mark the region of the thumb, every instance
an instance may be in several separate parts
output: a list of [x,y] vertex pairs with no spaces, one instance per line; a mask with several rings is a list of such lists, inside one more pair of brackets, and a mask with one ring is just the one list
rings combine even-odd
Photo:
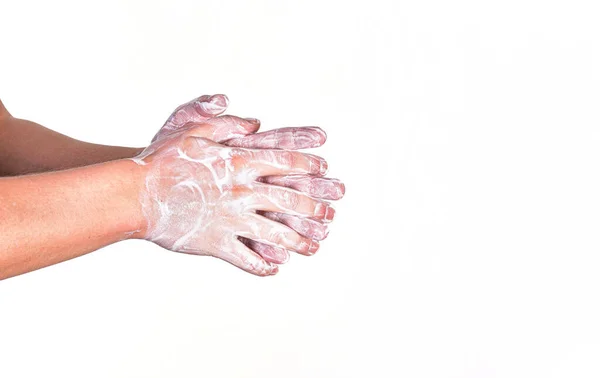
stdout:
[[223,94],[216,94],[209,97],[204,101],[194,101],[193,105],[197,111],[200,116],[204,116],[206,118],[211,118],[217,116],[221,114],[228,108],[229,100],[227,96]]
[[188,123],[200,123],[223,113],[227,109],[229,101],[227,96],[223,94],[216,94],[214,95],[204,95],[180,106],[172,113],[163,126],[163,130],[171,131],[180,127]]
[[186,125],[186,135],[210,139],[218,143],[220,143],[233,138],[240,138],[256,132],[260,126],[260,121],[253,118],[242,118],[229,115],[216,117],[199,124],[193,124],[193,123]]

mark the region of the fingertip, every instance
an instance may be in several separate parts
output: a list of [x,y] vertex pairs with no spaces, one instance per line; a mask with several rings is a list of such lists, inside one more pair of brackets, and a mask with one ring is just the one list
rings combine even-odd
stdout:
[[322,145],[326,142],[327,138],[327,134],[322,128],[318,127],[314,127],[314,131],[315,130],[318,132],[319,136],[319,141],[320,145]]
[[217,94],[210,96],[209,101],[212,104],[217,107],[223,108],[223,109],[227,108],[229,104],[229,100],[227,96],[224,94]]
[[247,147],[248,141],[244,137],[256,132],[260,126],[260,121],[253,119],[246,119],[230,115],[225,115],[223,116],[216,117],[211,120],[207,121],[212,124],[214,131],[214,139],[220,143],[224,144],[231,147]]
[[339,200],[344,197],[345,191],[345,186],[340,180],[336,179],[331,179],[323,177],[318,178],[313,179],[312,191],[311,195],[316,198],[328,200]]
[[263,260],[263,263],[256,265],[252,265],[241,268],[249,273],[260,277],[264,277],[274,275],[278,272],[278,267],[277,265]]
[[315,240],[311,240],[309,246],[307,254],[308,255],[310,256],[315,254],[318,250],[320,248],[320,244],[319,242]]
[[276,275],[279,271],[279,266],[275,264],[271,263],[270,264],[272,267],[269,275],[274,276],[272,275]]
[[[237,126],[236,135],[232,135],[233,138],[231,142],[234,145],[240,147],[244,147],[247,145],[248,141],[242,138],[244,137],[257,132],[260,127],[260,120],[253,118],[243,118],[235,117],[231,116]],[[234,139],[238,139],[237,141]]]
[[318,156],[310,154],[306,154],[310,160],[309,161],[310,164],[308,173],[311,174],[322,176],[326,175],[326,174],[328,170],[328,165],[325,159],[322,158]]
[[201,97],[197,99],[195,105],[200,109],[200,113],[204,115],[209,117],[216,116],[222,113],[227,109],[228,103],[228,98],[224,95],[218,94],[210,96],[207,101]]
[[247,117],[248,118],[243,118],[247,121],[251,123],[253,123],[260,124],[260,120],[259,120],[255,118]]
[[328,204],[325,202],[318,202],[315,207],[313,215],[314,220],[315,219],[322,219],[326,216]]
[[319,127],[314,126],[306,128],[310,135],[310,144],[299,143],[303,140],[298,141],[299,144],[297,149],[306,148],[315,148],[324,145],[327,139],[327,135],[324,130]]
[[329,203],[323,202],[319,202],[316,206],[314,212],[313,218],[318,219],[316,220],[321,220],[324,222],[330,222],[334,219],[335,215],[335,210]]
[[272,262],[265,260],[257,254],[258,260],[256,264],[251,270],[251,272],[257,275],[262,276],[268,276],[277,274],[278,270],[279,270],[278,265]]
[[324,221],[330,222],[333,221],[336,212],[334,208],[330,205],[327,208],[324,219]]
[[255,133],[260,128],[261,124],[260,120],[259,120],[255,118],[244,118],[244,120],[248,123],[247,127],[245,127],[248,131],[250,133]]
[[317,240],[309,238],[303,238],[299,245],[296,247],[295,251],[301,255],[310,256],[314,255],[318,250],[320,246],[319,242]]
[[319,172],[320,175],[325,176],[327,173],[329,168],[327,163],[326,160],[322,159],[321,159],[320,163]]

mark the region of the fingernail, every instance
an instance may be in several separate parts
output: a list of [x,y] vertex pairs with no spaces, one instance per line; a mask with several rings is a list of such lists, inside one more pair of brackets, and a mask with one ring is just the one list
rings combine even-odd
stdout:
[[342,197],[344,194],[345,196],[345,189],[346,191],[345,185],[344,183],[340,183],[340,188]]
[[333,207],[329,206],[328,206],[326,210],[326,212],[324,218],[325,221],[329,221],[329,222],[333,220],[335,215],[335,210]]
[[314,217],[321,219],[325,217],[327,212],[327,205],[328,204],[319,202],[315,207],[314,213]]
[[274,275],[278,273],[279,269],[278,265],[273,264],[272,263],[273,267],[271,271],[270,275]]
[[255,118],[243,118],[247,121],[254,124],[260,124],[260,120],[259,120]]
[[320,175],[324,175],[326,174],[328,170],[328,166],[327,162],[323,159],[321,159],[320,164],[320,169],[319,171]]
[[228,104],[229,101],[227,96],[223,94],[215,94],[210,97],[209,102],[216,107],[220,108],[222,109],[227,108]]

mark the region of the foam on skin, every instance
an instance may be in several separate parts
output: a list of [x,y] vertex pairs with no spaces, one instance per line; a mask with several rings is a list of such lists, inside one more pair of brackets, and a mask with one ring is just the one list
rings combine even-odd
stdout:
[[[232,147],[243,147],[257,149],[269,148],[293,150],[318,147],[326,141],[328,135],[319,127],[288,127],[254,134],[260,123],[255,119],[226,116],[217,116],[226,110],[229,101],[226,95],[202,96],[178,107],[167,120],[153,141],[159,140],[187,129],[202,127],[208,138]],[[238,180],[247,184],[255,180],[279,186],[292,188],[299,192],[307,194],[314,198],[336,200],[343,196],[345,189],[339,180],[302,175],[259,177],[255,171],[248,170],[240,173]],[[314,240],[309,247],[310,254],[315,253],[319,246],[318,242],[327,236],[327,227],[323,222],[328,222],[333,216],[333,208],[330,208],[330,215],[325,217],[324,221],[277,212],[260,212],[263,216],[286,225],[301,235]],[[289,258],[289,251],[272,244],[265,244],[255,240],[240,238],[245,244],[268,261],[284,264]],[[255,125],[255,130],[242,124],[248,122]],[[133,159],[139,164],[144,164],[143,158]]]
[[188,123],[199,123],[223,113],[227,109],[229,101],[227,96],[218,94],[216,95],[204,95],[197,98],[177,107],[173,113],[169,117],[159,132],[154,138],[153,142],[161,137],[174,131],[179,131],[182,126]]
[[342,198],[345,193],[345,186],[340,180],[320,177],[314,177],[303,175],[288,175],[286,176],[272,176],[259,178],[259,181],[273,185],[281,186],[291,188],[307,194],[315,198],[318,198],[330,200],[338,200]]
[[264,259],[241,242],[238,236],[277,248],[283,248],[310,255],[318,243],[299,234],[288,226],[257,214],[256,211],[275,211],[284,214],[325,219],[329,213],[329,205],[291,189],[256,182],[256,177],[274,174],[305,174],[320,175],[326,171],[327,164],[321,157],[295,152],[272,150],[256,150],[228,147],[199,136],[202,131],[193,129],[183,132],[175,133],[158,140],[141,153],[135,161],[143,167],[146,176],[145,189],[139,194],[146,225],[145,238],[173,251],[219,257],[245,270],[258,275],[269,275],[277,272],[277,265]]

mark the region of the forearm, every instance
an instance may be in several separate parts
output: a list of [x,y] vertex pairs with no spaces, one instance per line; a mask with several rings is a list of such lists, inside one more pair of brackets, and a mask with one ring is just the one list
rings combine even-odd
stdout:
[[110,244],[142,233],[143,223],[138,201],[140,168],[132,162],[125,159],[71,170],[10,178],[0,178],[0,279],[24,273],[76,257]]
[[11,176],[67,169],[119,159],[132,157],[141,152],[142,148],[135,148],[108,146],[89,143],[77,140],[51,130],[33,122],[12,117],[0,103],[0,161],[0,176]]

